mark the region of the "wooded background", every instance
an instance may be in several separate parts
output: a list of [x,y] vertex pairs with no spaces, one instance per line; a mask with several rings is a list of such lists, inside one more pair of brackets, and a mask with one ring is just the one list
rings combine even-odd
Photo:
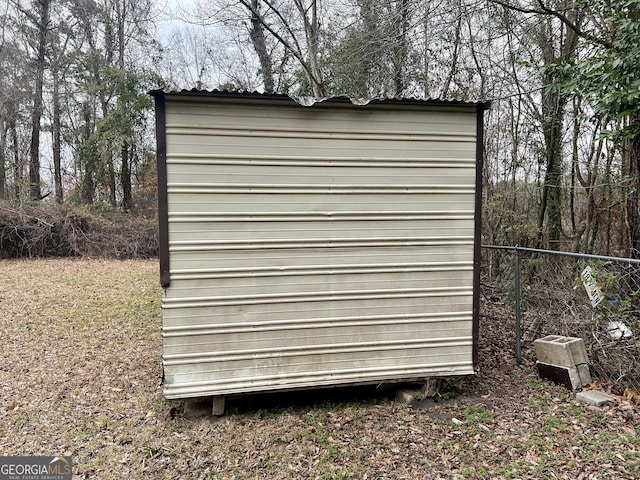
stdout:
[[149,89],[218,89],[274,92],[300,96],[346,95],[361,98],[384,97],[452,99],[493,102],[485,117],[483,242],[636,257],[640,249],[640,0],[218,0],[170,3],[159,0],[3,0],[0,6],[0,199],[12,208],[37,204],[90,205],[95,210],[122,210],[133,215],[151,215],[155,210],[155,164],[152,102]]

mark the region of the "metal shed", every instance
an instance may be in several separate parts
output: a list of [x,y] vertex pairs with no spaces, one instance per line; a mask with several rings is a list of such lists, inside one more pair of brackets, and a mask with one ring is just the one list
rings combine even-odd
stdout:
[[359,106],[342,96],[305,104],[283,95],[210,91],[154,92],[156,111],[163,330],[164,396],[170,399],[420,379],[433,376],[472,374],[477,361],[482,121],[485,104],[441,101],[375,100]]

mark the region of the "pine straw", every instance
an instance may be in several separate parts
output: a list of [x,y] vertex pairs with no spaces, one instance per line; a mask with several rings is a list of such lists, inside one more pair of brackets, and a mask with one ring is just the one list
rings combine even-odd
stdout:
[[415,404],[413,408],[370,393],[357,395],[348,402],[331,397],[331,391],[314,392],[312,401],[284,395],[279,403],[299,402],[285,407],[268,406],[255,399],[247,412],[240,402],[224,418],[184,418],[181,403],[164,401],[158,387],[161,377],[160,294],[156,261],[109,261],[97,259],[50,259],[0,262],[0,336],[4,345],[0,353],[0,455],[73,455],[75,478],[115,479],[128,478],[163,479],[305,479],[564,478],[568,479],[639,478],[640,472],[639,408],[621,399],[613,405],[600,409],[579,404],[564,389],[536,380],[530,360],[518,368],[513,360],[510,308],[496,300],[483,308],[480,375],[461,384],[462,393],[449,402]]

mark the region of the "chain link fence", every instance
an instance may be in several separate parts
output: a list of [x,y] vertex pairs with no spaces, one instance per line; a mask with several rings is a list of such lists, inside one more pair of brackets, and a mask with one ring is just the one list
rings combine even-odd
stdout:
[[520,363],[523,355],[535,361],[532,341],[547,335],[560,335],[583,338],[589,357],[592,376],[604,381],[640,390],[640,260],[511,247],[486,246],[482,247],[482,278],[481,283],[482,307],[485,311],[498,303],[506,303],[513,308],[513,317],[504,321],[513,321],[515,355]]

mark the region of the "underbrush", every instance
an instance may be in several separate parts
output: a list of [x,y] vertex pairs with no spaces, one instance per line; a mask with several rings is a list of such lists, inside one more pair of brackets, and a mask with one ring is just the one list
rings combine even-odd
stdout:
[[97,257],[121,259],[140,259],[157,257],[158,253],[157,220],[105,209],[99,210],[67,205],[42,204],[25,206],[18,206],[0,201],[0,258],[67,257]]

